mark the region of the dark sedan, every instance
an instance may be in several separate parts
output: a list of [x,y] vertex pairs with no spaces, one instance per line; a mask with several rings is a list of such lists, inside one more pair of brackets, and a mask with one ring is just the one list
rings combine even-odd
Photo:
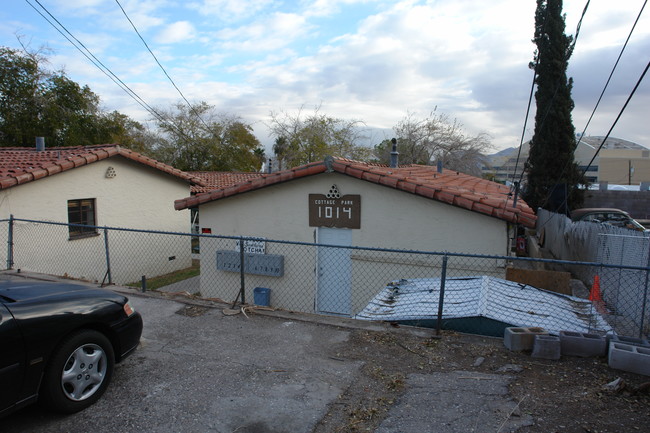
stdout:
[[99,399],[109,385],[115,363],[121,361],[138,346],[142,330],[142,318],[131,306],[126,297],[111,291],[72,283],[21,281],[0,281],[0,416],[39,400],[55,410],[70,413],[84,409]]

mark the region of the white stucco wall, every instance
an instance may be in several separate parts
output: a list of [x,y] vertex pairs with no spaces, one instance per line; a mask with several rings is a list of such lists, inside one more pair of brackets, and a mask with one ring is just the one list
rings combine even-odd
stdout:
[[[35,181],[0,191],[0,220],[12,215],[18,219],[41,220],[68,223],[67,200],[95,198],[97,224],[102,226],[189,233],[189,211],[175,211],[173,205],[175,199],[189,195],[190,188],[187,182],[122,157],[117,156]],[[101,281],[106,271],[105,244],[103,232],[91,238],[69,240],[67,227],[16,222],[14,234],[14,254],[15,268]],[[191,266],[190,238],[109,231],[109,244],[113,281],[119,283],[138,281],[142,275],[152,276]],[[105,174],[110,166],[114,168],[116,176],[108,179]]]
[[[200,206],[201,228],[210,228],[213,234],[229,236],[248,236],[279,240],[314,243],[316,227],[309,227],[308,210],[308,194],[326,194],[332,185],[336,183],[341,195],[356,194],[361,195],[361,228],[352,230],[352,246],[495,255],[508,255],[508,225],[504,221],[401,191],[367,182],[337,173],[328,173],[297,180],[205,204]],[[272,288],[272,306],[302,311],[313,311],[315,287],[316,251],[268,242],[266,254],[282,254],[285,258],[285,275],[281,278],[246,275],[247,300],[251,300],[253,287],[260,286]],[[439,258],[392,253],[388,254],[354,250],[352,254],[353,309],[357,310],[368,302],[369,297],[391,280],[399,278],[433,276],[439,271]],[[225,241],[201,240],[202,263],[201,284],[203,295],[232,301],[236,295],[240,285],[238,273],[216,271],[216,250],[235,248]],[[455,262],[467,274],[487,273],[502,274],[501,265],[496,263],[490,272],[467,260],[463,263]]]
[[367,182],[336,173],[328,173],[274,186],[205,204],[200,207],[201,227],[210,227],[213,234],[233,236],[252,236],[291,241],[314,242],[314,227],[308,226],[308,194],[325,194],[333,183],[338,186],[341,195],[352,194],[361,194],[361,229],[353,231],[353,245],[360,246],[430,251],[469,252],[476,254],[507,254],[506,223],[501,220],[401,191]]

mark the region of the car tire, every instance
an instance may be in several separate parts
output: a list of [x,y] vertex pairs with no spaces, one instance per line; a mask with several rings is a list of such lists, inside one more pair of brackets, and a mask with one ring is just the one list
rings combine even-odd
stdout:
[[82,410],[95,403],[103,394],[111,381],[114,365],[114,351],[112,345],[106,336],[94,330],[82,330],[69,335],[55,350],[45,370],[40,395],[42,401],[51,408],[59,412],[72,413]]

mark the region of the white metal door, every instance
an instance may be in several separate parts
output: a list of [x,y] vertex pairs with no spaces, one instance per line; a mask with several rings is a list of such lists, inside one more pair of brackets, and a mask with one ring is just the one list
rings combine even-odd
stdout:
[[[350,249],[320,246],[318,252],[316,311],[324,313],[346,315],[351,315],[351,278],[352,270]],[[317,243],[327,245],[352,246],[352,231],[349,229],[327,228],[317,228]]]

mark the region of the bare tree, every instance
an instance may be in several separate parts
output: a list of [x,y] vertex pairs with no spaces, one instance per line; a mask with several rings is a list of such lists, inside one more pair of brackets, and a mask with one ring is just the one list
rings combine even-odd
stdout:
[[[463,125],[456,119],[450,119],[447,115],[438,113],[434,110],[426,118],[420,118],[410,111],[393,129],[396,137],[400,164],[415,164],[430,165],[442,161],[444,167],[470,174],[480,176],[485,153],[492,148],[490,138],[486,133],[481,133],[475,136],[469,136],[463,130]],[[389,140],[385,140],[374,148],[375,157],[381,162],[388,164],[390,160],[391,144]]]
[[304,115],[302,106],[296,115],[282,111],[269,113],[271,118],[268,125],[275,142],[273,150],[277,160],[281,162],[284,167],[288,168],[323,159],[329,155],[360,160],[367,160],[371,155],[373,150],[358,143],[364,139],[364,122],[357,120],[347,120],[333,117],[320,113],[320,106],[316,106],[312,114]]

